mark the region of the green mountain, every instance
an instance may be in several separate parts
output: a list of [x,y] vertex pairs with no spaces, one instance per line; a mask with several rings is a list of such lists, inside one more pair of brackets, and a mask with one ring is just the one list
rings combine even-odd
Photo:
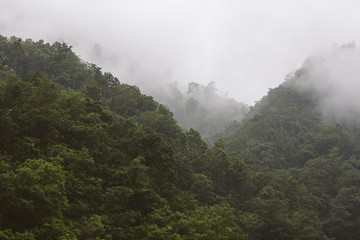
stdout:
[[[358,208],[360,192],[359,136],[355,110],[346,121],[333,114],[324,114],[323,107],[331,101],[322,102],[324,94],[307,82],[312,82],[311,64],[305,65],[283,84],[269,92],[246,116],[242,122],[235,122],[216,136],[223,136],[210,149],[197,131],[192,128],[183,131],[168,108],[140,92],[137,87],[124,84],[110,73],[103,73],[100,67],[83,61],[64,43],[47,43],[0,36],[0,239],[202,239],[265,239],[356,239],[359,234],[360,214]],[[186,110],[200,115],[199,101],[213,93],[208,91],[190,92],[184,102]],[[234,113],[244,111],[240,106]]]
[[[332,148],[337,147],[341,155],[347,158],[358,153],[357,141],[360,123],[360,108],[351,101],[343,102],[349,96],[336,94],[328,89],[341,84],[325,78],[332,78],[326,62],[338,63],[337,58],[345,51],[349,51],[345,45],[326,60],[322,59],[322,63],[318,63],[318,56],[310,57],[300,69],[288,77],[286,81],[275,89],[270,89],[267,95],[262,98],[251,110],[241,124],[236,124],[222,134],[228,151],[244,151],[252,155],[259,167],[267,167],[273,169],[278,169],[304,166],[308,160],[327,154]],[[320,74],[320,69],[325,67],[321,65],[326,65],[325,70]],[[342,106],[335,104],[343,101]],[[354,48],[351,52],[358,51]]]
[[[254,162],[255,169],[270,173],[273,179],[285,187],[286,180],[285,176],[292,178],[300,188],[307,190],[307,204],[318,213],[326,235],[335,239],[355,239],[358,234],[360,214],[356,209],[358,204],[360,172],[359,149],[360,138],[359,129],[360,109],[354,102],[344,100],[356,98],[356,90],[351,96],[340,94],[344,84],[358,71],[356,66],[353,70],[351,64],[355,54],[360,54],[356,48],[347,45],[336,49],[329,54],[312,57],[306,60],[303,66],[293,74],[282,84],[276,88],[269,91],[251,110],[243,122],[234,126],[222,135],[227,151],[248,154]],[[340,70],[343,75],[338,75],[339,79],[335,79],[334,73]],[[356,81],[351,84],[357,86]]]

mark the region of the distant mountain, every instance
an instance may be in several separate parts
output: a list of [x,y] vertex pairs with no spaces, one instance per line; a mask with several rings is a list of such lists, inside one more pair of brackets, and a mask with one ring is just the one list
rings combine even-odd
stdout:
[[222,94],[216,87],[215,82],[211,82],[205,86],[198,83],[192,82],[188,84],[188,88],[186,94],[182,93],[175,84],[163,88],[159,91],[153,91],[152,94],[156,100],[165,105],[174,113],[174,116],[180,126],[184,129],[194,128],[201,134],[205,141],[211,145],[218,141],[217,134],[223,131],[227,125],[234,121],[239,122],[244,118],[249,109],[247,105],[228,98]]

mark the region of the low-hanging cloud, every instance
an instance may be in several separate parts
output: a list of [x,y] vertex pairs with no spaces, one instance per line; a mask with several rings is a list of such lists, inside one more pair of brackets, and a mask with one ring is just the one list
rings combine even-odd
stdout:
[[334,43],[341,43],[349,39],[360,42],[360,33],[357,28],[360,18],[358,13],[359,3],[353,0],[335,1],[323,0],[315,1],[277,0],[273,1],[221,0],[112,0],[75,0],[50,1],[42,0],[0,0],[0,33],[7,36],[15,35],[23,38],[42,39],[46,41],[64,41],[73,46],[75,51],[87,61],[98,63],[104,70],[113,72],[121,81],[146,86],[162,85],[177,81],[179,85],[186,86],[190,81],[205,84],[214,80],[218,87],[228,91],[230,96],[249,104],[261,98],[270,87],[275,87],[284,80],[286,74],[297,68],[310,53]]
[[327,51],[323,51],[318,53],[306,60],[300,71],[300,79],[297,79],[296,83],[300,90],[305,91],[311,91],[315,93],[316,99],[323,114],[324,119],[328,120],[345,121],[352,121],[360,115],[360,96],[359,92],[360,86],[360,51],[353,42]]

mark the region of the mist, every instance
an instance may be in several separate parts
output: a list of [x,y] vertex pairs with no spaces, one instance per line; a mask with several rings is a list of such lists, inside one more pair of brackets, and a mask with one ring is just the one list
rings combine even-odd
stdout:
[[348,43],[341,46],[330,49],[326,51],[321,51],[308,58],[296,75],[300,76],[295,82],[299,90],[303,92],[314,92],[315,98],[322,113],[324,120],[329,121],[343,121],[350,122],[355,120],[360,114],[360,97],[359,93],[360,85],[360,51],[354,43]]
[[108,0],[49,1],[41,0],[28,1],[22,0],[0,0],[0,34],[10,37],[14,35],[22,38],[43,39],[48,42],[63,41],[73,46],[74,51],[87,61],[95,63],[102,67],[104,71],[110,71],[123,82],[137,85],[146,93],[155,88],[176,82],[181,90],[185,90],[188,83],[193,82],[204,84],[214,81],[219,89],[228,93],[229,97],[251,105],[265,95],[268,90],[283,82],[286,75],[299,67],[305,58],[316,51],[349,41],[360,42],[359,22],[360,18],[358,11],[360,4],[356,1],[347,0],[343,1],[273,1],[197,0],[193,1],[179,0],[168,1],[164,0],[147,1],[143,0],[122,1]]

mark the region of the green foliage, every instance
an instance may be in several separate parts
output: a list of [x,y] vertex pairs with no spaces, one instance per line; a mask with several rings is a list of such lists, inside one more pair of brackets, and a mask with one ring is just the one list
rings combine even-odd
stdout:
[[[192,239],[307,239],[357,239],[360,233],[360,200],[359,125],[323,121],[315,97],[311,93],[298,92],[292,79],[272,90],[252,109],[243,122],[234,121],[222,134],[224,140],[216,140],[210,149],[197,131],[192,128],[183,132],[167,107],[142,94],[137,87],[123,84],[109,73],[104,73],[96,65],[83,62],[65,43],[50,44],[0,36],[0,239]],[[174,88],[174,97],[188,118],[205,116],[211,111],[203,108],[203,101],[216,93],[215,85],[211,82],[206,88],[193,82],[190,86],[188,96],[183,96]],[[225,123],[228,116],[220,116],[215,122],[201,122],[217,131],[220,122]],[[200,129],[195,120],[191,126]],[[245,109],[237,107],[236,114]]]
[[2,233],[12,238],[26,234],[35,238],[48,239],[67,238],[92,239],[110,238],[115,228],[122,228],[126,237],[127,227],[137,227],[143,224],[143,217],[167,202],[163,197],[170,201],[176,193],[176,173],[172,150],[159,134],[150,129],[126,120],[105,109],[98,99],[71,91],[60,90],[42,74],[34,74],[29,82],[9,78],[1,82],[1,111],[5,113],[0,120],[5,124],[1,131],[1,138],[6,140],[1,147],[1,168],[0,225],[2,230],[12,229]]
[[[319,97],[312,91],[302,91],[297,88],[304,77],[299,70],[293,77],[277,88],[269,91],[268,95],[255,105],[242,123],[231,126],[233,132],[228,131],[224,138],[225,146],[228,151],[248,154],[253,159],[255,170],[265,172],[271,182],[264,184],[262,188],[253,188],[245,203],[237,203],[239,207],[247,212],[241,226],[255,239],[324,239],[328,238],[339,239],[355,239],[358,233],[357,229],[360,215],[350,205],[357,205],[358,186],[358,160],[359,155],[357,126],[343,122],[335,122],[322,114],[318,101]],[[346,204],[349,199],[353,204]],[[256,177],[252,182],[256,184]]]
[[224,137],[226,148],[230,151],[245,151],[252,155],[256,164],[263,166],[274,168],[285,168],[297,166],[301,167],[309,158],[314,157],[314,136],[321,129],[320,114],[316,109],[310,99],[300,94],[286,84],[284,84],[275,89],[271,89],[267,95],[260,102],[256,104],[243,123],[234,133]]
[[214,198],[213,183],[206,175],[200,174],[194,174],[193,178],[193,184],[192,184],[190,189],[192,193],[194,193],[196,199],[201,203],[207,204],[211,204],[213,202]]
[[227,205],[223,206],[216,205],[209,207],[200,207],[192,211],[188,211],[184,213],[172,213],[167,207],[154,212],[149,217],[148,224],[136,232],[136,239],[179,239],[188,240],[196,239],[200,240],[207,239],[248,239],[246,236],[236,223],[236,216],[233,208]]

